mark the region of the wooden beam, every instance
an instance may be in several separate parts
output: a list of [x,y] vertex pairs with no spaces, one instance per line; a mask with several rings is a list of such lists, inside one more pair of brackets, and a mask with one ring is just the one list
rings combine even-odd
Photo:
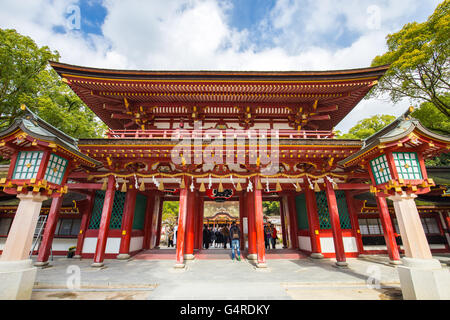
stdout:
[[67,184],[69,190],[86,190],[90,189],[95,190],[100,190],[102,186],[102,184],[98,183],[71,183]]
[[331,112],[339,110],[338,109],[338,105],[333,105],[331,106],[326,106],[317,108],[316,112],[319,113]]

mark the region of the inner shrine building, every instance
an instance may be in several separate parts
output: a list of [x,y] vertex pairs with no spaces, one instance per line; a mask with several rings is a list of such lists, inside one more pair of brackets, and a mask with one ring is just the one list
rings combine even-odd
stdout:
[[[54,254],[66,254],[68,245],[76,246],[75,256],[93,260],[93,266],[102,266],[105,259],[126,259],[142,251],[155,249],[160,245],[163,201],[179,201],[177,246],[174,257],[175,266],[182,267],[186,259],[193,259],[202,248],[203,208],[205,201],[237,201],[239,208],[238,225],[241,229],[241,250],[260,267],[265,267],[263,201],[279,201],[283,247],[298,250],[314,258],[335,258],[338,266],[346,266],[346,257],[356,257],[365,253],[388,253],[391,263],[398,263],[401,253],[415,257],[426,257],[432,251],[449,252],[449,207],[417,207],[414,199],[423,195],[441,196],[445,191],[428,173],[423,160],[448,151],[450,138],[431,132],[410,116],[410,110],[379,132],[363,141],[336,138],[333,130],[377,83],[389,66],[335,71],[300,72],[194,71],[140,71],[97,69],[51,62],[51,66],[63,80],[108,127],[105,138],[81,139],[71,142],[73,150],[53,145],[42,136],[42,122],[37,121],[33,130],[17,128],[0,132],[0,156],[11,159],[8,175],[0,180],[0,189],[5,194],[46,193],[48,205],[41,208],[41,214],[48,217],[36,264],[46,265],[51,248]],[[52,172],[58,174],[58,160],[69,159],[65,152],[78,155],[61,174],[60,188],[51,193],[47,187],[52,182],[36,168],[47,151],[35,153],[45,149],[49,151],[56,163]],[[15,208],[2,206],[0,236],[6,237],[15,214]],[[418,221],[423,228],[421,239],[407,228]],[[417,249],[417,244],[425,242],[428,247]],[[57,138],[64,133],[51,131]],[[0,250],[4,243],[0,237]]]

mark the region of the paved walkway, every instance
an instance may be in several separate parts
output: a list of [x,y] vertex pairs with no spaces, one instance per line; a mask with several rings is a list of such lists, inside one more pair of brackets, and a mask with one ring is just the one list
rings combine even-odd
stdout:
[[[318,300],[322,299],[359,300],[401,299],[401,295],[396,267],[389,264],[386,256],[367,256],[359,259],[347,259],[349,266],[346,270],[335,267],[333,259],[314,260],[309,258],[297,260],[267,260],[268,269],[258,269],[248,260],[237,261],[225,260],[205,260],[199,259],[187,262],[185,270],[174,269],[174,260],[143,260],[131,259],[127,261],[105,260],[105,267],[98,269],[91,267],[92,259],[78,260],[63,258],[55,258],[50,268],[38,269],[35,288],[31,299],[156,299],[161,300],[194,299],[198,300],[259,299],[263,300],[296,299]],[[80,289],[68,287],[75,284],[79,274]],[[442,262],[450,261],[449,256],[438,257]]]

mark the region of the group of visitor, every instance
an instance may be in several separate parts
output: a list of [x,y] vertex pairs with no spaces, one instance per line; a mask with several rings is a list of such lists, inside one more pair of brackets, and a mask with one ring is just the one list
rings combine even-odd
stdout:
[[211,227],[204,224],[203,235],[203,249],[207,249],[210,247],[218,248],[222,248],[226,249],[229,242],[231,246],[230,231],[227,225],[220,225],[216,227]]
[[270,249],[270,245],[272,245],[272,248],[275,249],[277,238],[277,231],[275,227],[272,223],[269,223],[264,226],[264,233],[265,247],[266,249]]
[[203,231],[203,248],[207,250],[210,246],[222,248],[222,247],[226,249],[227,243],[230,243],[232,254],[232,260],[236,259],[240,261],[241,260],[240,253],[240,229],[234,220],[229,230],[227,225],[220,225],[219,227],[215,228],[205,225]]

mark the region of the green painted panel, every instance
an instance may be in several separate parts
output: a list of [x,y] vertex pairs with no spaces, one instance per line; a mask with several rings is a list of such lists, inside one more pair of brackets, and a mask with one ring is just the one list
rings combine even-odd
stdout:
[[14,171],[12,177],[14,179],[29,179],[36,178],[43,156],[43,151],[21,151],[18,155]]
[[422,174],[419,162],[417,153],[413,152],[405,153],[407,152],[394,152],[393,155],[394,160],[397,172],[400,178],[412,180],[422,180]]
[[336,193],[336,197],[338,208],[340,223],[341,229],[351,229],[351,222],[348,210],[346,199],[345,192],[341,190],[338,190],[334,193]]
[[[331,229],[331,224],[326,194],[324,190],[316,193],[316,199],[319,219],[320,229],[325,230]],[[341,229],[351,229],[351,222],[346,201],[345,192],[341,190],[335,190]]]
[[146,210],[147,202],[147,197],[143,195],[139,194],[137,194],[133,221],[133,225],[132,229],[135,230],[143,230],[144,228]]
[[331,229],[331,225],[329,215],[327,200],[326,195],[324,191],[320,191],[322,192],[316,192],[316,200],[318,212],[319,221],[320,229],[325,230]]
[[[125,198],[125,193],[120,192],[116,190],[114,197],[113,207],[110,222],[110,229],[121,229],[122,220]],[[89,228],[95,230],[99,229],[103,207],[105,195],[105,191],[97,190],[95,195],[94,204],[90,221]]]
[[308,230],[309,228],[307,212],[306,201],[305,194],[301,194],[297,196],[296,197],[296,201],[297,219],[298,229],[301,230]]
[[53,154],[51,154],[47,165],[45,176],[45,178],[48,182],[57,184],[61,184],[67,167],[68,162],[69,161],[57,155]]

